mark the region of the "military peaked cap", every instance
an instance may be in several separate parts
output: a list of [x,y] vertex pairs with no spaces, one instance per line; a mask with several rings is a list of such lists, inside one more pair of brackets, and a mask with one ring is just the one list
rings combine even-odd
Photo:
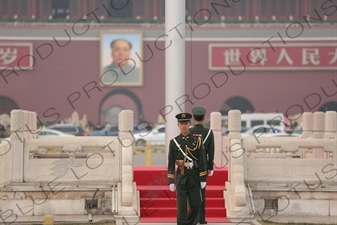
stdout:
[[179,113],[181,114],[177,114],[175,117],[177,118],[178,122],[186,122],[190,121],[190,120],[192,117],[193,116],[189,113]]

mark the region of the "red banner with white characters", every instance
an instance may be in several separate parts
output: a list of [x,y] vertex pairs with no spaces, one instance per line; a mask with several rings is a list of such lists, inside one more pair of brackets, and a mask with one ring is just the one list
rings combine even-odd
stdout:
[[12,67],[17,70],[28,70],[32,69],[34,62],[34,57],[32,53],[33,52],[31,43],[6,43],[0,42],[0,69],[12,69]]
[[209,44],[209,69],[212,70],[230,70],[229,69],[242,71],[245,66],[245,70],[323,70],[337,70],[337,43],[286,43],[286,45],[282,43],[273,44],[269,45],[268,43],[262,44],[250,44],[246,42],[245,43],[223,44]]

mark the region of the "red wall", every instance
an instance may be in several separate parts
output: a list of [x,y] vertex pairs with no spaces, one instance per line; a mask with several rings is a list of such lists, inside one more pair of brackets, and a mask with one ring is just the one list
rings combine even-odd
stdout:
[[[99,83],[99,41],[90,40],[73,40],[65,47],[58,47],[54,41],[36,40],[25,40],[19,42],[32,42],[36,59],[36,63],[32,71],[17,71],[20,76],[11,75],[7,77],[8,85],[1,77],[1,94],[11,98],[23,109],[36,111],[40,119],[50,121],[58,115],[50,116],[54,113],[58,113],[61,119],[69,117],[73,111],[78,111],[81,118],[85,113],[89,121],[96,123],[98,119],[99,104],[107,93],[123,87],[99,87],[101,91],[94,89],[89,93],[89,99],[82,89],[86,84],[88,89],[94,88],[93,82]],[[336,95],[329,97],[324,95],[321,87],[331,94],[337,92],[337,76],[335,71],[283,71],[279,70],[271,71],[247,71],[239,76],[235,76],[228,72],[228,82],[217,89],[210,78],[217,72],[208,70],[208,44],[218,42],[200,41],[193,41],[192,52],[190,42],[186,42],[186,92],[195,105],[203,105],[209,112],[220,110],[223,103],[228,99],[235,96],[240,96],[249,100],[255,106],[255,112],[273,112],[277,111],[284,112],[295,104],[301,105],[304,111],[313,111],[318,110],[320,106],[329,101],[336,101]],[[152,49],[154,54],[151,60],[144,64],[144,85],[140,87],[127,87],[126,89],[137,95],[141,102],[145,119],[152,123],[157,123],[159,112],[165,105],[164,86],[165,67],[164,62],[164,51],[155,50],[152,41],[144,41],[144,59],[152,56],[145,46],[148,44]],[[136,110],[135,103],[120,95],[116,95],[108,100],[103,106],[107,107],[113,104]],[[36,52],[36,48],[47,43],[53,45],[53,52],[48,58],[41,60]],[[81,96],[74,104],[74,110],[66,98],[74,93],[73,98]],[[40,47],[40,54],[48,54],[50,49]],[[307,99],[309,106],[314,106],[319,102],[316,107],[309,109],[304,99],[310,95]],[[191,109],[191,103],[187,101],[186,106],[187,111]],[[206,96],[200,100],[195,98],[199,96]],[[65,44],[68,42],[64,41],[59,44]],[[193,95],[192,90],[197,87]],[[204,89],[208,85],[210,89]],[[289,110],[291,114],[296,112]],[[204,94],[209,91],[209,95]]]

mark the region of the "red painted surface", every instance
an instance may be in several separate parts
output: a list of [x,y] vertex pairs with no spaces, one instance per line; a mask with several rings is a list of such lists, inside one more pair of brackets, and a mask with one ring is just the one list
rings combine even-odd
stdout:
[[[85,113],[89,121],[97,124],[100,110],[99,106],[104,97],[110,92],[116,90],[128,90],[138,97],[142,107],[142,113],[147,122],[156,123],[160,112],[165,106],[164,87],[165,75],[165,52],[155,48],[154,41],[143,41],[143,46],[149,45],[153,53],[144,47],[143,57],[150,60],[144,63],[144,85],[140,87],[99,87],[100,68],[99,51],[100,45],[99,40],[81,40],[61,41],[56,38],[58,44],[53,40],[24,40],[18,41],[4,40],[0,43],[33,43],[33,55],[36,60],[33,69],[28,71],[16,70],[16,74],[9,71],[3,71],[1,79],[1,94],[12,99],[23,109],[35,111],[41,120],[53,122],[58,118],[63,119],[70,117],[73,111],[77,111],[81,119]],[[270,71],[246,71],[239,75],[234,75],[229,71],[211,71],[208,66],[209,60],[208,50],[210,44],[224,44],[224,41],[200,41],[186,42],[186,93],[188,101],[181,99],[171,104],[174,108],[185,103],[185,110],[189,112],[194,105],[201,105],[206,108],[208,112],[220,111],[226,101],[232,97],[239,96],[245,98],[251,102],[257,112],[287,112],[291,115],[303,111],[316,111],[326,102],[335,101],[337,86],[336,72],[331,70],[324,70],[316,71],[312,70],[288,71],[277,69]],[[110,97],[104,102],[102,110],[106,110],[114,105],[118,105],[126,109],[138,110],[134,101],[125,95],[117,94]],[[164,41],[156,43],[163,48]],[[60,35],[67,36],[60,28]],[[319,41],[320,45],[326,42]],[[325,61],[330,59],[320,58]],[[104,122],[104,116],[100,122]]]
[[[134,180],[137,185],[137,190],[139,190],[140,202],[140,222],[176,222],[176,193],[170,191],[167,182],[167,169],[164,167],[134,167]],[[215,170],[214,175],[207,180],[206,193],[207,198],[206,209],[206,220],[209,222],[230,222],[226,217],[226,211],[224,203],[223,191],[225,188],[225,183],[228,179],[228,170],[227,167]]]
[[32,47],[31,43],[12,43],[6,42],[8,43],[1,43],[0,46],[0,69],[10,70],[11,71],[13,67],[19,70],[28,70],[33,68],[34,64],[34,59],[31,55],[32,51]]
[[227,44],[210,45],[210,69],[215,70],[229,70],[229,66],[233,69],[240,71],[242,71],[245,65],[246,70],[295,70],[321,70],[325,69],[332,70],[336,70],[337,66],[337,43],[332,42],[314,46],[312,43],[300,43],[284,45],[281,41],[280,43],[268,45],[269,44],[262,45],[259,43],[255,44],[249,43]]

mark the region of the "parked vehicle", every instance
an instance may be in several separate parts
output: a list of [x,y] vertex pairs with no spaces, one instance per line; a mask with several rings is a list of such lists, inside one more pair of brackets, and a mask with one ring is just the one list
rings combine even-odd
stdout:
[[66,137],[73,137],[76,136],[72,134],[68,134],[57,130],[51,129],[42,129],[37,132],[37,134],[38,138],[49,137],[61,136]]
[[262,125],[258,125],[260,126],[255,126],[241,133],[243,137],[246,136],[252,136],[259,137],[266,136],[269,134],[281,134],[290,135],[284,131],[284,127],[278,126]]
[[[284,122],[284,117],[283,113],[244,113],[242,114],[241,115],[241,128],[242,128],[241,132],[243,132],[255,126],[259,125],[276,126],[285,127]],[[222,116],[222,124],[224,127],[228,127],[228,116]]]
[[[118,126],[118,124],[107,124],[104,128],[98,131],[93,131],[88,133],[89,136],[118,136],[119,131]],[[134,127],[133,132],[134,134],[142,132],[150,131],[151,130],[150,128],[152,127],[146,127],[146,124],[139,123],[141,124],[135,124]]]
[[88,133],[88,136],[118,136],[118,131],[119,133],[118,126],[119,125],[109,125],[111,124],[107,125],[102,129],[98,131],[93,131]]
[[264,136],[269,137],[294,137],[301,138],[302,136],[301,134],[295,133],[269,133]]
[[145,146],[147,141],[148,142],[149,142],[153,145],[165,145],[165,125],[160,125],[147,132],[142,132],[134,134],[135,141],[135,145],[138,146]]
[[67,124],[56,124],[48,127],[48,129],[51,129],[60,131],[68,134],[72,134],[76,136],[88,136],[87,132],[85,131],[83,127],[79,125]]

